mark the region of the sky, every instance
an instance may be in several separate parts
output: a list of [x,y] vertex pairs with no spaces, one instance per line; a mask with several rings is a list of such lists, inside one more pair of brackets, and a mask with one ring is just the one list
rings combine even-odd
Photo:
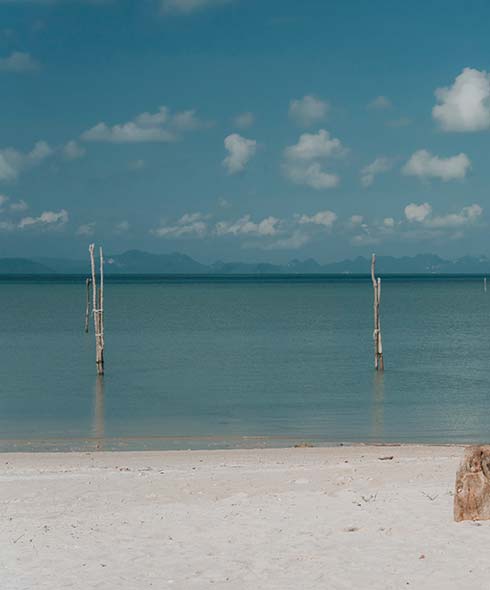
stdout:
[[107,252],[116,253],[135,248],[157,253],[183,252],[201,261],[269,261],[279,263],[312,257],[321,263],[375,253],[398,256],[432,252],[451,259],[466,255],[490,255],[489,225],[490,69],[490,3],[484,0],[456,1],[241,0],[0,0],[0,257],[35,256],[85,257],[89,242],[101,243]]

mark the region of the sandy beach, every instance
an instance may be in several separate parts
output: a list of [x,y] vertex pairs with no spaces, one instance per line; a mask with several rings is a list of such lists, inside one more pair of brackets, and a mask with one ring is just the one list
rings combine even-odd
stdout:
[[224,588],[231,589],[392,589],[396,588],[459,589],[469,584],[474,588],[488,587],[489,570],[490,523],[453,523],[452,508],[455,473],[463,453],[463,447],[399,446],[343,446],[332,448],[312,448],[206,451],[81,453],[12,453],[0,455],[1,556],[0,583],[1,590],[118,589],[174,588],[179,589]]

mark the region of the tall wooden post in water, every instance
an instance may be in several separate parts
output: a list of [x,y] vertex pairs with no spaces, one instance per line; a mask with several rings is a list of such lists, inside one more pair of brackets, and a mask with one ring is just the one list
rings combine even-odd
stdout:
[[379,311],[381,295],[381,278],[376,278],[375,273],[376,255],[372,254],[371,271],[371,275],[374,293],[374,330],[373,334],[375,353],[375,369],[378,371],[384,371],[384,363],[380,322],[380,316]]
[[100,284],[97,289],[95,262],[94,251],[95,245],[90,243],[89,250],[91,263],[92,281],[93,311],[96,352],[96,366],[98,375],[104,375],[104,316],[103,312],[104,298],[104,276],[103,267],[104,263],[102,246],[99,248],[100,262]]
[[90,305],[90,291],[91,279],[87,277],[86,282],[86,300],[85,321],[85,333],[89,333],[89,327]]

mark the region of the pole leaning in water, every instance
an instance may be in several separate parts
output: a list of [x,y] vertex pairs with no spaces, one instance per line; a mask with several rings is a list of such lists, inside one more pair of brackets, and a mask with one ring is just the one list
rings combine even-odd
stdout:
[[374,293],[374,330],[373,334],[375,353],[375,369],[378,371],[384,371],[384,362],[382,344],[382,340],[380,322],[380,315],[379,311],[381,296],[381,280],[378,276],[377,280],[375,274],[376,255],[372,254],[371,271],[371,275]]
[[103,263],[103,257],[102,248],[100,248],[100,285],[99,289],[97,288],[94,252],[95,245],[90,243],[89,250],[91,263],[92,281],[92,289],[94,324],[96,351],[96,367],[98,375],[104,375],[104,336],[103,313],[103,290],[104,286]]

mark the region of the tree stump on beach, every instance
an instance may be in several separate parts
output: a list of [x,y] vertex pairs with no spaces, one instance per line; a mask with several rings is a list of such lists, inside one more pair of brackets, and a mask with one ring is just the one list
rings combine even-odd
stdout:
[[454,519],[458,522],[465,520],[490,520],[490,445],[470,447],[466,449],[464,458],[458,470],[456,477],[456,486],[454,500]]

